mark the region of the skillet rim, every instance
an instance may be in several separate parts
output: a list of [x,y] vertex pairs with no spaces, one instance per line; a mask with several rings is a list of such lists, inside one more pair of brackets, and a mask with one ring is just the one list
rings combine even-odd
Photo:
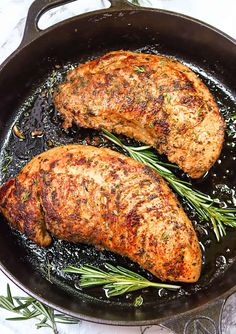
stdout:
[[123,8],[110,7],[80,14],[64,20],[57,23],[43,30],[38,28],[38,33],[36,30],[35,35],[32,39],[27,37],[26,28],[28,23],[29,15],[26,19],[25,28],[23,36],[21,41],[17,48],[0,64],[0,75],[4,67],[19,53],[26,47],[39,38],[59,27],[74,21],[88,17],[89,18],[94,15],[111,13],[112,12],[129,11],[133,12],[140,11],[147,11],[159,13],[168,15],[180,18],[185,20],[190,21],[206,28],[226,39],[230,42],[236,47],[236,39],[219,29],[214,26],[207,23],[199,19],[180,13],[167,10],[145,7],[140,7],[133,5],[132,6],[128,5],[127,7]]
[[[137,12],[152,12],[180,18],[186,22],[190,21],[211,31],[232,43],[233,47],[236,47],[236,39],[235,39],[219,29],[211,25],[200,20],[184,14],[162,9],[143,7],[138,7],[133,5],[129,5],[126,7],[122,8],[111,7],[81,14],[80,14],[57,23],[44,30],[35,31],[35,34],[33,38],[29,38],[24,33],[22,41],[14,52],[10,54],[0,66],[0,76],[5,67],[19,54],[32,43],[37,41],[40,38],[57,28],[81,19],[92,18],[93,16],[124,11],[125,12],[129,11],[134,13]],[[107,320],[89,316],[74,312],[54,304],[30,290],[13,275],[8,270],[0,261],[0,270],[15,284],[26,293],[43,303],[58,311],[69,315],[79,319],[100,324],[127,326],[136,326],[161,324],[161,322],[170,320],[170,317],[160,317],[150,320],[134,320],[130,321],[120,320]],[[192,314],[197,310],[200,312],[208,306],[216,303],[221,300],[224,305],[226,298],[236,291],[236,283],[234,286],[220,295],[211,299],[202,305],[194,307],[190,310],[175,314],[173,318],[177,319],[184,315],[185,316]],[[27,28],[28,16],[25,27]]]

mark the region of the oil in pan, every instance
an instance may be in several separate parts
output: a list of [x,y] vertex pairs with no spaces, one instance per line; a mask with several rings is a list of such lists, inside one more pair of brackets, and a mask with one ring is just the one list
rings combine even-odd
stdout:
[[[116,146],[105,139],[100,132],[81,128],[75,126],[66,130],[62,128],[62,120],[53,105],[52,98],[53,90],[64,77],[67,71],[78,64],[68,63],[62,66],[56,65],[52,71],[40,86],[29,96],[16,113],[16,117],[2,149],[4,158],[1,162],[1,184],[9,178],[17,175],[21,168],[37,154],[56,146],[72,143],[102,147],[107,147],[125,153]],[[120,265],[136,272],[150,279],[154,279],[151,274],[126,258],[105,250],[99,250],[92,246],[71,243],[61,240],[55,239],[51,247],[45,249],[34,244],[18,232],[14,232],[18,243],[27,250],[27,261],[47,279],[78,295],[83,294],[83,297],[97,299],[107,303],[111,302],[100,287],[83,290],[79,287],[79,282],[74,280],[74,276],[65,273],[61,270],[69,265],[79,266],[89,264],[100,267],[105,263],[110,263],[114,265]],[[224,146],[220,157],[210,171],[200,180],[191,181],[194,188],[219,199],[224,207],[236,206],[236,150],[236,120],[230,117],[235,107],[235,100],[228,90],[216,81],[213,75],[209,75],[200,68],[188,63],[185,63],[197,73],[210,89],[227,123],[227,128]],[[227,235],[218,243],[208,222],[199,222],[197,214],[180,198],[184,208],[196,229],[203,253],[203,268],[200,280],[195,284],[182,284],[182,288],[178,291],[146,289],[142,290],[143,301],[149,305],[156,304],[158,300],[168,300],[178,298],[182,296],[191,295],[202,289],[206,289],[208,285],[225,272],[227,268],[235,261],[236,253],[235,242],[236,230],[228,228]],[[140,292],[129,294],[112,299],[112,303],[124,303],[131,306]],[[121,137],[125,144],[140,145],[138,143],[125,137]],[[155,45],[140,51],[155,53]],[[177,173],[180,178],[186,179],[186,175],[179,171]],[[165,162],[165,157],[158,157]],[[82,63],[88,59],[81,59]]]

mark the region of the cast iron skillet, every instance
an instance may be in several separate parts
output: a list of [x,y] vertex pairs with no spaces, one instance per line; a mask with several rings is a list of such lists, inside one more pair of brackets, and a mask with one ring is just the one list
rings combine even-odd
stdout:
[[[39,30],[37,26],[39,18],[46,10],[69,1],[57,0],[37,0],[32,5],[29,11],[22,43],[19,47],[0,67],[0,123],[1,167],[6,172],[1,174],[1,182],[16,174],[22,166],[36,154],[50,147],[54,139],[54,145],[72,142],[90,142],[99,135],[93,131],[86,131],[74,128],[66,132],[60,129],[60,119],[54,109],[50,98],[46,98],[44,92],[46,79],[59,63],[62,72],[72,64],[99,56],[110,50],[125,49],[164,54],[175,57],[190,65],[203,79],[211,89],[225,117],[233,110],[236,82],[235,68],[236,48],[235,41],[221,32],[203,23],[188,17],[170,12],[136,7],[125,1],[110,0],[110,8],[72,18],[43,31]],[[236,249],[234,242],[236,235],[235,231],[229,230],[226,238],[220,243],[215,243],[213,234],[206,235],[197,227],[200,240],[206,249],[202,277],[196,285],[184,285],[182,291],[178,293],[169,292],[161,297],[162,291],[143,291],[144,303],[139,309],[132,306],[133,298],[140,293],[107,301],[104,296],[100,298],[102,290],[82,291],[74,289],[71,281],[67,284],[64,276],[59,276],[58,271],[62,266],[71,263],[79,264],[88,262],[100,265],[107,261],[114,264],[118,263],[135,270],[150,278],[142,269],[123,258],[106,252],[98,252],[92,247],[71,245],[57,240],[49,250],[42,250],[10,230],[3,218],[1,218],[0,231],[0,261],[2,270],[11,280],[28,293],[48,305],[64,313],[83,319],[100,323],[119,325],[134,325],[163,324],[179,333],[194,333],[197,324],[211,333],[218,333],[220,329],[219,320],[223,304],[228,296],[236,290],[236,265],[235,261]],[[194,183],[195,187],[211,194],[215,192],[228,199],[227,190],[235,187],[235,153],[231,139],[227,138],[221,158],[206,178]],[[11,128],[15,121],[26,133],[26,140],[21,141],[12,134]],[[55,268],[50,281],[44,273],[47,261],[51,261]],[[28,134],[35,127],[45,130],[44,135],[33,138]],[[14,159],[7,160],[6,154],[11,154]],[[225,184],[222,189],[218,186]],[[42,90],[36,90],[40,86]]]

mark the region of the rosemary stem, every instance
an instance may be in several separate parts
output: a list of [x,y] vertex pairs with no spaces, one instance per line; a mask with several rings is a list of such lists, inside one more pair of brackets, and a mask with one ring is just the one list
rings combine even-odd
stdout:
[[81,275],[80,280],[80,286],[83,288],[87,288],[95,286],[103,285],[104,288],[108,297],[117,296],[128,292],[135,291],[145,288],[152,287],[160,289],[163,288],[174,290],[179,289],[181,286],[164,283],[158,283],[150,281],[144,277],[129,270],[119,266],[115,267],[110,264],[106,264],[105,267],[108,271],[104,271],[90,265],[86,265],[79,268],[72,266],[63,269],[64,272],[79,274]]

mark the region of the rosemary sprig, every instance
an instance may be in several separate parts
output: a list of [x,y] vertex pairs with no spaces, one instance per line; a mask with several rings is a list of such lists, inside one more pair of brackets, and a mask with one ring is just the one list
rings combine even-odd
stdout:
[[219,200],[210,197],[210,196],[203,193],[192,188],[190,183],[177,178],[167,167],[175,167],[175,165],[164,163],[158,160],[158,158],[153,152],[149,150],[152,147],[148,146],[135,147],[124,145],[121,140],[103,128],[103,136],[125,150],[131,157],[158,172],[181,197],[185,199],[190,208],[194,208],[202,221],[207,221],[211,222],[217,241],[226,234],[225,226],[236,228],[236,208],[221,208]]
[[140,6],[149,5],[147,6],[151,5],[151,2],[148,0],[129,0],[132,4]]
[[69,273],[75,273],[81,275],[80,282],[80,287],[86,288],[96,286],[104,285],[105,292],[107,297],[111,297],[121,295],[129,292],[138,290],[149,287],[172,289],[176,290],[180,288],[180,286],[169,284],[152,282],[148,280],[140,275],[131,271],[120,266],[115,267],[110,264],[105,264],[105,267],[108,271],[103,270],[90,265],[86,265],[79,268],[78,267],[70,266],[64,269],[63,271]]
[[19,320],[26,320],[33,319],[37,320],[35,325],[37,329],[43,328],[48,327],[46,328],[51,328],[54,334],[58,334],[57,323],[66,324],[78,324],[79,320],[65,315],[56,313],[53,309],[45,305],[32,297],[26,296],[28,297],[13,297],[10,288],[9,284],[7,284],[7,296],[0,296],[0,308],[16,313],[19,316],[15,317],[7,318],[6,320],[18,321]]

